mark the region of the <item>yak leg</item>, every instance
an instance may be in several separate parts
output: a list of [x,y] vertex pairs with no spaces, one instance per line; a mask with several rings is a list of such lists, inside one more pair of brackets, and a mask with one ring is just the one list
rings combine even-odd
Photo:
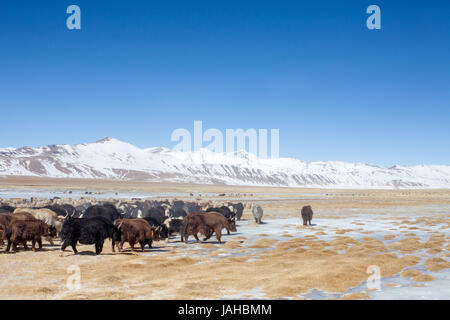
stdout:
[[39,250],[42,250],[42,239],[40,237],[37,239],[38,247],[39,245]]
[[[64,241],[61,247],[61,256],[63,251],[64,253],[64,249],[65,250],[67,246],[71,245],[71,246],[73,250],[74,254],[77,254],[78,252],[76,248],[76,245],[77,241],[75,241],[71,243],[67,240],[64,240]],[[42,246],[42,242],[41,240],[41,244]]]
[[12,243],[13,248],[13,252],[17,252],[17,243],[15,242]]
[[64,240],[64,241],[61,246],[61,251],[63,252],[69,244],[67,240]]
[[210,231],[209,229],[206,233],[205,231],[205,239],[204,237],[203,241],[206,241],[213,235],[214,231],[210,229]]
[[142,239],[140,242],[139,240],[139,243],[141,247],[141,251],[144,252],[145,243]]
[[312,224],[311,223],[311,219],[309,219],[309,223],[310,227]]
[[194,236],[198,244],[199,241],[200,243],[199,237],[198,239],[198,234],[196,233],[195,232]]
[[5,252],[9,252],[11,247],[11,240],[8,239],[7,242],[7,247],[5,251]]
[[203,241],[207,241],[211,236],[212,235],[205,235],[205,238],[204,236]]
[[134,252],[135,248],[134,247],[134,243],[135,245],[134,241],[133,241],[129,242],[129,243],[131,247],[132,252]]
[[76,241],[72,243],[71,246],[73,250],[74,254],[78,254],[77,247],[76,249],[76,244],[77,242]]
[[106,240],[101,240],[98,246],[99,250],[100,248],[100,253],[102,253],[103,249],[103,244],[105,241]]
[[35,246],[36,244],[36,239],[32,239],[32,251],[35,252],[36,250]]
[[152,244],[153,240],[148,240],[149,249],[150,248],[152,248]]
[[28,250],[27,241],[23,241],[22,243],[24,248],[24,250]]
[[185,245],[186,244],[188,244],[189,233],[186,233],[184,236]]
[[216,227],[215,234],[216,232],[216,237],[219,243],[223,243],[221,241],[221,229],[219,226],[217,229]]
[[96,254],[100,254],[101,253],[103,248],[104,240],[101,240],[97,242],[97,245],[98,247],[96,251]]
[[47,242],[48,241],[52,247],[53,246],[54,246],[53,238],[49,236],[45,236],[47,237],[45,238]]

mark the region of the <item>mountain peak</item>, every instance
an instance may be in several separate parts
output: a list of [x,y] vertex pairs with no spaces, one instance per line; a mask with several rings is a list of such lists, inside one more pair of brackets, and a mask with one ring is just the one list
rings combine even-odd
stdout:
[[100,144],[104,144],[118,146],[131,146],[135,147],[133,144],[119,140],[115,138],[110,137],[106,137],[102,139],[94,142],[95,143],[88,143],[88,145],[94,144],[92,145]]
[[104,138],[99,140],[94,143],[103,143],[113,141],[117,141],[117,140],[111,137],[106,137]]

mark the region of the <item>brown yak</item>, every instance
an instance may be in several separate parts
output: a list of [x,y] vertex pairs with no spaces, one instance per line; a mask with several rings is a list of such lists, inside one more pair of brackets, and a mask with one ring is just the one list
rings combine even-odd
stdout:
[[308,206],[304,206],[301,210],[301,213],[303,221],[303,225],[306,226],[309,221],[309,225],[311,225],[311,221],[313,216],[313,212],[311,207],[309,204]]
[[4,213],[0,213],[0,244],[4,245],[4,240],[6,240],[5,233],[11,222],[15,220],[35,220],[34,216],[29,213],[20,213],[12,214]]
[[[20,220],[32,220],[34,219],[43,221],[49,225],[55,226],[57,230],[57,235],[59,231],[60,233],[61,227],[61,222],[57,221],[58,224],[54,224],[50,219],[50,221],[46,219],[41,219],[40,216],[35,214],[35,212],[40,212],[40,210],[27,208],[16,208],[13,213],[12,216],[17,219]],[[46,235],[46,240],[54,247],[54,243],[53,238],[55,237],[47,236]],[[50,213],[51,211],[52,210],[44,209],[49,211]]]
[[6,213],[0,213],[0,244],[3,245],[4,245],[4,240],[6,240],[5,233],[10,224],[14,219],[13,215]]
[[227,219],[221,214],[217,212],[195,212],[197,213],[192,213],[185,217],[182,228],[180,231],[182,242],[184,237],[185,243],[188,243],[188,236],[193,235],[196,239],[198,243],[200,241],[197,235],[199,232],[205,235],[204,241],[208,240],[214,232],[216,235],[216,237],[219,243],[221,243],[221,233],[224,228],[230,231],[236,232],[236,227],[234,218]]
[[14,252],[17,252],[17,244],[22,243],[26,251],[27,249],[27,241],[32,241],[32,250],[35,251],[35,246],[37,242],[40,250],[42,247],[42,241],[41,237],[44,236],[56,237],[56,228],[47,224],[40,220],[35,219],[31,220],[18,220],[14,219],[10,224],[6,230],[5,235],[8,241],[6,252],[9,252],[12,244]]
[[158,240],[159,238],[155,228],[150,226],[150,225],[146,220],[137,218],[138,219],[118,219],[113,222],[121,232],[121,239],[119,247],[120,252],[123,248],[124,241],[130,244],[132,251],[134,251],[134,244],[139,243],[143,252],[146,244],[148,244],[151,249],[153,240]]

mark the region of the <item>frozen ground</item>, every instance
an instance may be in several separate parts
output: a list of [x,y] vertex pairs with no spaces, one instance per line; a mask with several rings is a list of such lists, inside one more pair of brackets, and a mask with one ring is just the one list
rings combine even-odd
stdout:
[[[93,255],[93,246],[79,246],[80,255],[74,255],[68,248],[61,258],[58,247],[45,246],[42,252],[19,252],[15,254],[0,254],[0,299],[260,299],[450,299],[450,203],[423,203],[434,194],[410,195],[403,203],[415,202],[411,205],[395,205],[398,196],[374,198],[363,191],[360,196],[343,194],[331,199],[326,191],[309,194],[298,194],[295,201],[279,200],[286,195],[273,193],[256,195],[264,209],[263,224],[256,225],[249,210],[244,211],[244,220],[238,222],[238,232],[223,236],[224,244],[218,244],[215,238],[197,244],[191,236],[189,244],[181,243],[176,235],[167,242],[156,242],[153,249],[133,253],[128,248],[123,252],[112,253],[109,242],[105,244],[104,251],[100,256]],[[310,201],[305,199],[319,199],[312,203],[314,211],[313,225],[304,227],[300,219],[299,208]],[[81,274],[81,288],[75,291],[67,289],[66,283],[70,274],[67,270],[72,266],[79,267]],[[372,265],[378,266],[380,273],[380,291],[367,286],[370,274],[365,271]],[[126,196],[137,197],[142,195],[130,191]],[[204,195],[216,195],[204,191]],[[103,193],[101,198],[111,195]],[[371,207],[364,207],[368,202]]]
[[[352,217],[342,217],[333,219],[327,218],[315,218],[312,227],[306,227],[299,230],[300,218],[265,219],[263,224],[257,225],[251,220],[238,222],[238,233],[233,234],[233,238],[242,235],[246,237],[245,243],[252,243],[260,239],[263,233],[265,239],[283,241],[288,237],[313,236],[319,240],[329,241],[341,237],[350,237],[358,241],[369,236],[374,239],[382,241],[387,246],[392,243],[409,238],[402,231],[402,226],[397,218],[407,214],[410,219],[417,215],[417,217],[442,215],[447,222],[438,223],[432,226],[420,223],[414,231],[415,236],[422,242],[429,241],[431,233],[444,231],[448,241],[449,234],[448,229],[448,215],[444,212],[450,212],[450,207],[434,206],[425,206],[412,209],[406,208],[391,209],[389,214],[381,215],[373,212],[381,210],[352,210]],[[414,253],[422,258],[416,266],[407,269],[420,270],[423,274],[433,276],[435,280],[427,282],[426,285],[398,275],[381,279],[380,290],[365,292],[373,299],[450,299],[450,269],[434,272],[428,271],[424,264],[427,258],[433,258],[435,254],[427,254],[426,249]],[[245,253],[234,253],[233,250],[216,248],[207,250],[201,247],[195,249],[191,257],[207,257],[212,249],[219,252],[214,259],[218,260],[232,256],[254,255],[260,252],[269,251],[277,247],[277,242],[268,248],[251,248]],[[334,299],[341,298],[348,294],[368,290],[367,283],[363,282],[358,286],[347,290],[343,293],[324,292],[313,288],[310,292],[297,296],[309,299]],[[266,298],[263,290],[256,288],[251,290],[232,294],[226,294],[222,297],[228,299],[250,298]],[[402,257],[404,254],[398,250],[388,250]],[[338,230],[350,230],[341,235],[335,235]],[[184,243],[173,243],[174,247],[185,247]],[[384,240],[384,236],[397,236],[390,240]],[[321,231],[326,234],[317,234],[319,225]],[[355,225],[355,223],[363,222],[365,225]],[[442,253],[448,253],[448,249],[444,249]],[[448,254],[445,261],[450,261]],[[358,211],[365,211],[359,215]],[[393,214],[393,218],[388,217]]]

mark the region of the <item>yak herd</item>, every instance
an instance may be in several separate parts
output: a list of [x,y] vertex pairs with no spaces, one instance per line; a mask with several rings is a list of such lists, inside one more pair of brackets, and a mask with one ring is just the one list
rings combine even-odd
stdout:
[[[152,242],[166,240],[175,233],[180,235],[180,239],[187,244],[191,235],[199,242],[198,233],[202,234],[205,242],[215,234],[218,242],[222,243],[222,231],[236,232],[236,220],[241,220],[244,209],[243,203],[230,203],[220,206],[215,206],[210,203],[200,205],[196,202],[172,201],[153,201],[147,200],[136,203],[116,203],[86,204],[79,206],[55,203],[40,207],[26,207],[16,208],[9,205],[0,206],[0,244],[4,245],[7,240],[6,251],[17,252],[17,246],[21,245],[27,250],[27,242],[31,241],[33,251],[37,250],[36,245],[42,250],[42,238],[46,239],[52,246],[54,237],[59,237],[61,241],[61,254],[69,245],[77,255],[77,244],[95,245],[95,254],[101,254],[105,240],[110,239],[112,243],[112,252],[116,247],[122,252],[124,243],[128,242],[133,252],[138,244],[143,252],[146,245],[152,248]],[[313,213],[310,206],[304,206],[301,212],[304,225],[311,222]],[[259,206],[252,206],[252,212],[256,223],[262,223],[263,209]]]

